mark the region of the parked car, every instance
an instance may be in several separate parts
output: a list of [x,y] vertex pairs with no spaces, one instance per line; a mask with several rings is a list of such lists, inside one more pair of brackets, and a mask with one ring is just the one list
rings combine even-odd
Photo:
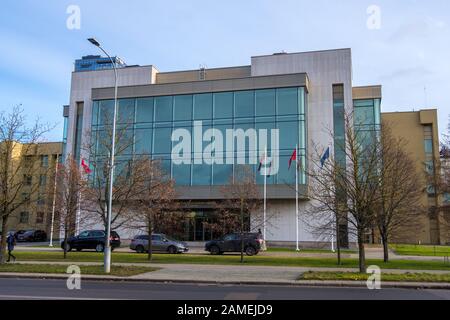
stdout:
[[[189,249],[186,243],[172,239],[171,239],[164,234],[152,234],[152,251],[159,252],[167,252],[173,254],[187,252]],[[148,251],[149,247],[149,235],[139,235],[133,238],[130,244],[130,249],[134,250],[138,253],[143,253]]]
[[21,235],[28,231],[31,231],[29,230],[18,230],[18,231],[14,233],[14,238],[15,236],[17,242],[19,235]]
[[[105,231],[101,230],[90,230],[82,232],[77,236],[70,237],[67,242],[68,246],[68,251],[74,249],[78,251],[82,251],[84,249],[94,249],[98,252],[103,252],[105,247]],[[120,237],[117,232],[111,230],[111,235],[110,240],[111,250],[120,247],[121,242]],[[64,249],[64,240],[61,244],[61,248]]]
[[27,231],[15,234],[16,240],[19,242],[42,242],[47,241],[47,235],[45,231],[41,230],[27,230]]
[[[241,233],[232,233],[226,235],[220,239],[206,242],[205,247],[205,251],[207,251],[214,255],[222,254],[225,252],[241,252]],[[261,249],[264,245],[264,239],[260,233],[243,233],[244,243],[244,252],[249,256],[257,255]]]

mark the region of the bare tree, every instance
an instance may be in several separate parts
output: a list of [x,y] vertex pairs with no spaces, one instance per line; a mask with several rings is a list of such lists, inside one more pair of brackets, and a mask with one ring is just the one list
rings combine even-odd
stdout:
[[[372,229],[374,218],[374,205],[377,199],[379,160],[377,137],[376,131],[360,132],[353,124],[353,116],[349,114],[344,114],[344,142],[335,144],[335,148],[339,148],[341,154],[338,160],[332,155],[329,160],[323,163],[321,153],[318,153],[312,157],[308,171],[310,182],[311,209],[308,213],[313,216],[312,220],[320,222],[315,226],[319,230],[333,230],[338,222],[343,222],[349,226],[349,233],[354,235],[357,239],[359,254],[359,269],[363,274],[366,270],[364,236],[368,230]],[[341,161],[345,159],[345,166]],[[335,136],[330,134],[331,139]]]
[[[113,203],[112,206],[111,230],[116,230],[127,225],[127,219],[131,216],[129,213],[133,203],[132,198],[137,195],[142,178],[138,162],[131,156],[134,143],[134,140],[130,130],[132,123],[132,119],[120,119],[119,116],[115,139],[115,148],[114,152],[115,156],[114,176],[112,198]],[[84,210],[92,218],[102,222],[106,231],[108,206],[107,203],[109,188],[109,182],[111,170],[110,161],[110,155],[112,152],[112,117],[109,113],[105,112],[102,117],[103,129],[96,131],[87,133],[87,138],[83,148],[90,155],[89,165],[92,169],[92,173],[90,179],[91,183],[91,187],[88,192],[84,195],[82,201],[86,203]]]
[[384,262],[388,262],[389,258],[389,249],[388,245],[392,235],[401,230],[409,229],[414,232],[417,228],[419,216],[423,209],[421,205],[421,197],[423,193],[423,180],[421,175],[417,171],[415,163],[410,157],[405,149],[406,141],[401,138],[394,137],[388,123],[384,123],[380,133],[379,154],[379,172],[378,195],[375,205],[375,224],[378,230],[383,244]]
[[0,117],[0,214],[2,230],[3,234],[0,246],[0,264],[5,262],[6,255],[6,240],[8,220],[12,215],[18,212],[21,207],[29,205],[39,192],[39,184],[38,179],[34,175],[40,166],[39,149],[37,143],[42,141],[44,134],[48,132],[52,127],[40,123],[39,119],[35,121],[32,127],[27,126],[24,111],[20,106],[16,106],[10,113],[1,112]]
[[[240,261],[244,262],[245,234],[250,228],[250,220],[252,213],[257,213],[262,209],[263,201],[259,188],[256,184],[255,176],[249,167],[245,166],[238,166],[235,171],[234,176],[230,178],[229,184],[220,189],[225,199],[217,205],[219,216],[219,220],[214,224],[209,225],[214,229],[223,231],[230,230],[239,230],[241,240]],[[254,228],[259,225],[256,223],[252,223]]]
[[79,215],[79,213],[83,207],[83,203],[81,200],[81,196],[89,191],[89,184],[86,171],[80,168],[76,160],[69,155],[66,158],[64,163],[59,165],[58,172],[56,176],[55,210],[58,214],[60,225],[60,229],[63,233],[63,239],[62,246],[64,254],[64,260],[67,256],[67,252],[71,250],[68,241],[69,236],[72,236],[75,232],[76,223],[82,224],[90,218],[86,215]]
[[167,226],[175,230],[179,228],[184,219],[184,215],[177,211],[178,206],[175,197],[174,181],[163,171],[159,160],[154,160],[144,157],[136,162],[135,169],[140,178],[138,187],[135,195],[134,210],[129,211],[130,217],[126,226],[133,229],[145,232],[149,235],[148,256],[148,260],[151,261],[153,256],[152,234],[155,232],[168,231]]

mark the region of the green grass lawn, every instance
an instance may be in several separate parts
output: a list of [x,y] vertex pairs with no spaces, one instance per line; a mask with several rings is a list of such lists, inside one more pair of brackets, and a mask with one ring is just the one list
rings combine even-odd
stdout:
[[[245,257],[245,265],[254,266],[280,266],[303,267],[339,267],[336,262],[335,258],[286,257],[282,256],[277,257],[271,256],[254,256],[252,257]],[[173,263],[196,264],[223,265],[240,265],[240,259],[239,255],[220,255],[220,256],[185,254],[172,255],[166,254],[153,254],[153,262],[158,263]],[[381,268],[388,269],[434,270],[450,270],[450,264],[445,264],[444,261],[424,261],[402,260],[394,260],[384,264],[382,260],[368,259],[366,265],[377,265]],[[64,261],[62,252],[28,252],[23,251],[15,253],[17,257],[18,261]],[[148,263],[147,254],[127,253],[115,252],[112,256],[112,261],[118,263]],[[103,256],[101,253],[89,252],[70,252],[66,261],[73,262],[103,262]],[[342,259],[342,264],[340,267],[352,268],[357,268],[358,264],[357,259]]]
[[[296,249],[294,248],[273,247],[272,247],[267,249],[267,252],[292,252],[297,253]],[[299,254],[304,253],[333,253],[331,250],[327,249],[302,249],[298,252]],[[354,253],[358,252],[356,250],[346,249],[341,249],[342,254],[343,253]]]
[[391,245],[390,248],[395,251],[396,254],[401,255],[406,255],[427,256],[450,256],[450,246],[437,246],[417,245]]
[[[55,274],[66,273],[68,265],[40,264],[4,264],[0,266],[0,272],[13,273],[15,272],[20,273],[36,273]],[[112,266],[110,275],[115,276],[119,276],[124,277],[131,276],[154,271],[159,269],[141,266]],[[94,275],[104,275],[103,266],[80,266],[81,274]]]
[[[450,282],[450,273],[446,274],[413,273],[408,273],[404,274],[381,274],[381,281],[394,282],[442,282],[446,283]],[[307,272],[302,274],[298,280],[338,280],[361,281],[367,281],[369,274],[354,273],[346,272]]]

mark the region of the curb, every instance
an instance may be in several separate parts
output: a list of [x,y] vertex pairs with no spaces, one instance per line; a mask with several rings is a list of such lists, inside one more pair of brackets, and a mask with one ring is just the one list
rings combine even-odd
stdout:
[[[197,280],[189,279],[156,279],[134,278],[124,277],[104,276],[86,275],[83,279],[91,281],[104,281],[145,283],[188,284],[217,285],[234,285],[257,286],[277,286],[300,287],[334,287],[367,288],[366,282],[356,281],[318,281],[314,280],[282,281],[222,281]],[[384,282],[381,287],[383,289],[390,289],[394,288],[407,289],[437,289],[450,290],[450,283],[439,283],[399,282]],[[10,274],[0,273],[0,279],[37,279],[58,280],[67,279],[69,275],[50,274],[46,275],[42,274]]]

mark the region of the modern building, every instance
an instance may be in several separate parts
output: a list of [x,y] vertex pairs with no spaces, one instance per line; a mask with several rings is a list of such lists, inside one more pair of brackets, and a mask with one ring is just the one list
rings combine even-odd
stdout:
[[[99,70],[112,69],[113,67],[111,60],[107,57],[102,57],[99,55],[90,55],[86,56],[81,57],[83,58],[75,60],[75,72],[86,71],[92,71]],[[121,68],[126,66],[125,62],[118,57],[111,57],[117,68]]]
[[[315,150],[326,150],[329,146],[336,159],[345,160],[337,147],[344,137],[344,112],[350,113],[354,110],[355,123],[361,131],[371,132],[379,130],[381,125],[381,86],[352,87],[352,58],[350,48],[322,51],[295,53],[282,53],[252,57],[249,65],[220,68],[165,72],[160,72],[154,65],[125,67],[118,70],[119,127],[127,123],[126,136],[135,142],[117,158],[118,164],[127,162],[135,156],[145,154],[161,160],[164,168],[176,182],[177,193],[181,202],[187,205],[185,240],[196,241],[208,240],[215,235],[202,224],[215,218],[214,202],[223,199],[222,189],[239,165],[244,163],[252,167],[257,177],[257,183],[262,187],[264,179],[256,170],[266,147],[272,159],[272,174],[267,180],[268,216],[272,217],[267,224],[266,239],[274,243],[291,244],[296,241],[295,186],[295,170],[288,168],[289,160],[297,145],[302,169],[309,166],[308,160]],[[106,119],[111,118],[114,102],[114,75],[111,69],[72,73],[70,104],[64,108],[65,122],[65,154],[73,154],[78,159],[103,162],[106,156],[100,147],[90,154],[81,146],[98,141],[105,133]],[[434,139],[437,132],[435,115],[424,112],[411,118],[418,121],[404,120],[396,133],[409,132],[409,126],[422,130],[420,136],[414,136],[414,142],[423,141],[430,124]],[[322,243],[330,240],[316,235],[301,217],[299,227],[299,239],[302,245]],[[310,208],[311,201],[308,196],[308,179],[300,169],[298,180],[301,195],[299,209],[300,217]],[[419,240],[425,243],[437,243],[436,223],[431,220]],[[433,154],[438,150],[437,139],[433,141]],[[384,113],[383,119],[396,116]],[[420,150],[424,161],[426,157],[424,150]],[[343,224],[341,231],[348,228]],[[431,196],[426,201],[434,201]]]
[[[53,210],[54,184],[56,165],[60,160],[62,156],[62,144],[59,142],[50,142],[50,143],[26,144],[15,143],[11,160],[11,166],[19,169],[11,175],[15,179],[23,179],[22,182],[13,184],[21,189],[17,190],[20,194],[16,202],[22,205],[8,218],[8,230],[23,230],[36,229],[43,230],[50,234],[51,228]],[[58,234],[59,226],[58,219],[55,218],[54,228],[55,232],[54,234]]]
[[417,167],[417,171],[422,173],[423,189],[425,190],[422,197],[423,214],[421,218],[420,227],[417,233],[412,233],[406,230],[400,230],[395,236],[395,241],[403,243],[418,243],[442,245],[450,243],[450,215],[448,210],[441,210],[444,201],[443,195],[436,193],[433,184],[433,178],[437,173],[438,168],[440,168],[439,135],[437,113],[437,109],[430,109],[407,112],[394,112],[382,113],[382,122],[388,124],[392,129],[393,134],[398,137],[402,137],[406,141],[405,148],[415,162]]

